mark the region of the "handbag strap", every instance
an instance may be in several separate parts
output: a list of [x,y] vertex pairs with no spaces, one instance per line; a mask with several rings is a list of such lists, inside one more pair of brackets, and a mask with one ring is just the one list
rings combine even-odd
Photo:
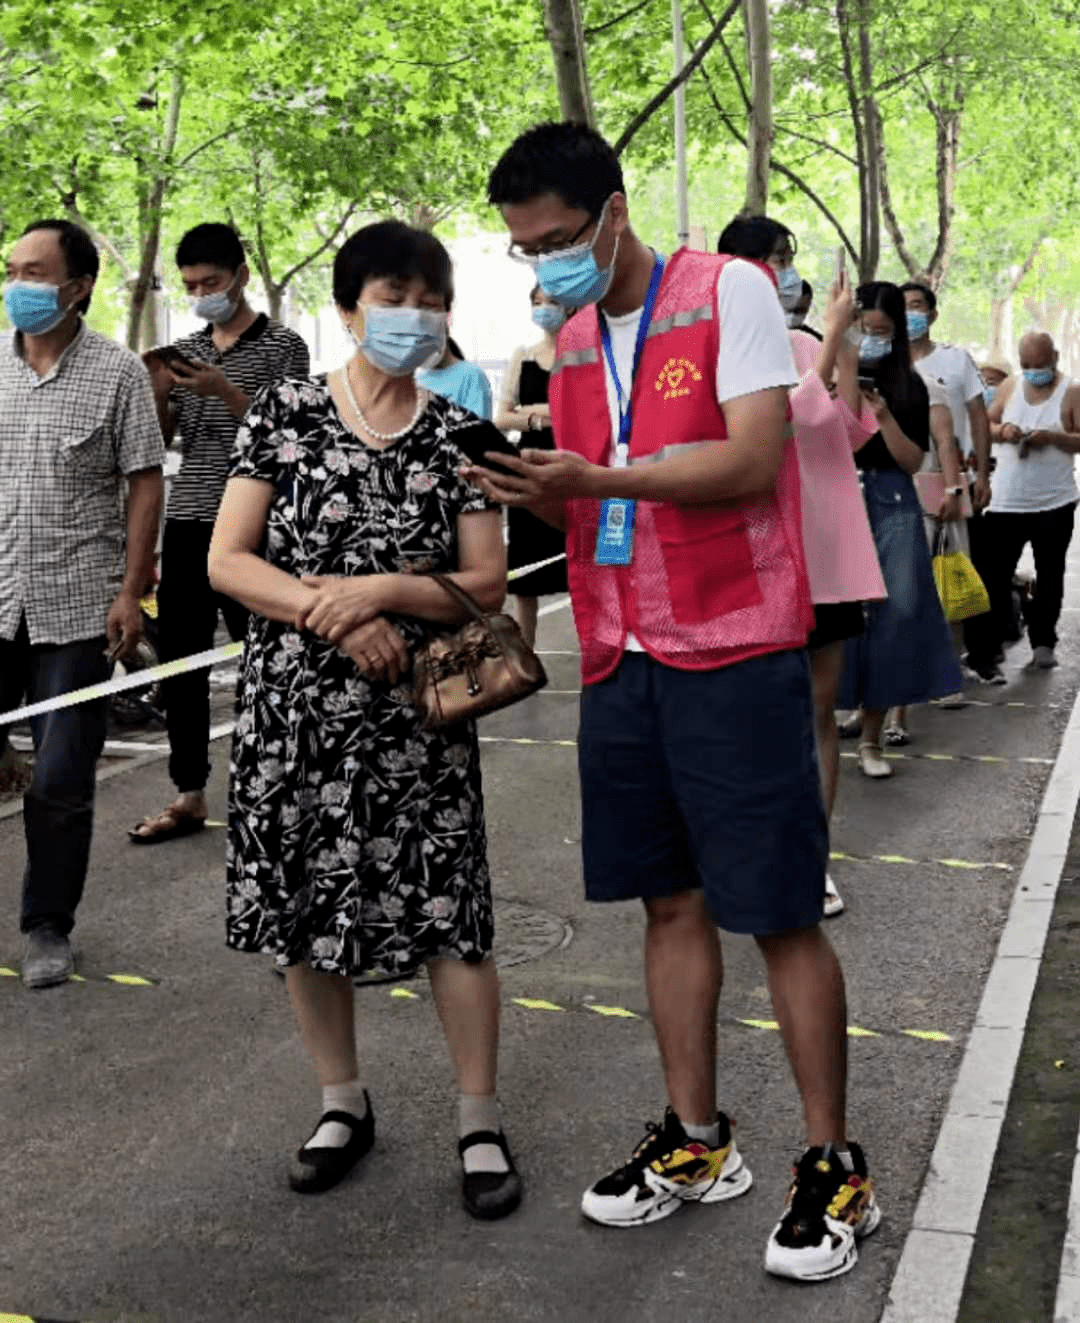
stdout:
[[478,621],[487,627],[487,615],[473,597],[448,576],[438,572],[432,571],[427,575],[435,581]]

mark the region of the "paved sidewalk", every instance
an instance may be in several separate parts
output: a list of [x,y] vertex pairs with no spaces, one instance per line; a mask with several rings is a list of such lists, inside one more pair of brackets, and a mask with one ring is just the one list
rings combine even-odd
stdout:
[[[981,707],[915,713],[915,742],[890,783],[870,784],[844,759],[833,872],[850,909],[829,927],[846,967],[851,1020],[853,1136],[866,1144],[887,1216],[850,1277],[808,1288],[767,1278],[760,1259],[802,1137],[799,1113],[752,942],[726,940],[727,981],[720,1019],[722,1103],[739,1118],[738,1138],[756,1177],[752,1193],[728,1206],[689,1209],[657,1226],[619,1233],[580,1221],[580,1189],[627,1153],[664,1101],[641,979],[641,919],[633,906],[587,907],[581,897],[575,757],[577,667],[571,623],[565,610],[541,622],[553,690],[484,722],[484,764],[502,957],[504,1015],[501,1092],[510,1136],[528,1187],[521,1213],[499,1225],[473,1224],[458,1204],[452,1078],[425,980],[357,992],[360,1055],[378,1115],[378,1145],[355,1177],[320,1199],[298,1199],[284,1183],[286,1155],[308,1134],[319,1103],[282,989],[265,961],[223,948],[222,831],[152,848],[129,846],[126,827],[168,800],[164,761],[127,760],[101,784],[92,870],[78,930],[82,982],[37,994],[0,975],[0,1094],[8,1214],[0,1244],[0,1312],[96,1323],[262,1323],[316,1319],[337,1323],[502,1323],[506,1320],[629,1323],[669,1317],[712,1323],[875,1323],[881,1317],[1080,679],[1080,619],[1065,615],[1060,670],[1043,676],[1020,671],[1026,644],[1011,655],[1009,688],[976,691]],[[965,1319],[1044,1323],[1057,1284],[1072,1158],[1080,1029],[1071,1010],[1078,912],[1070,863],[1052,923],[1045,968],[1047,1011],[1025,1040],[964,1302]],[[0,967],[15,968],[22,823],[0,819]],[[223,817],[226,743],[216,743],[211,809]],[[999,1197],[1009,1217],[1030,1207],[1024,1233],[1000,1234]],[[1038,1189],[1021,1182],[1030,1135],[1036,1135]],[[1031,1256],[1053,1262],[1034,1294],[1026,1276]],[[992,1313],[995,1297],[1030,1311]],[[1043,1108],[1039,1130],[1017,1104]],[[1080,605],[1077,581],[1069,577],[1069,604]]]

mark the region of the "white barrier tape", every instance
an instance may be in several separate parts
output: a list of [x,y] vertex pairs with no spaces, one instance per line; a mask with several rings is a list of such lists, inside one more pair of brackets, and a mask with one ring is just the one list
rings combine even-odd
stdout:
[[[160,681],[201,669],[206,669],[240,656],[244,644],[237,642],[181,658],[153,667],[132,672],[105,682],[85,687],[26,706],[0,713],[0,727],[25,720],[52,711],[112,696],[117,693],[145,687]],[[507,576],[509,582],[564,559],[565,553],[560,554],[512,571]]]
[[144,687],[159,681],[197,670],[211,667],[240,656],[244,644],[237,642],[124,675],[105,682],[85,687],[26,706],[0,713],[0,727],[52,711],[111,696],[116,693]]
[[558,554],[538,562],[512,570],[507,574],[507,581],[512,582],[536,571],[554,564],[565,559],[565,553]]

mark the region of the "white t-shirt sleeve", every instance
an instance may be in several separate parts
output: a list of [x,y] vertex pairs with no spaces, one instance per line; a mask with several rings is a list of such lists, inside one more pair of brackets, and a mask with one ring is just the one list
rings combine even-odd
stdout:
[[717,398],[720,403],[762,390],[778,387],[792,388],[799,380],[791,350],[788,332],[775,287],[764,272],[750,263],[737,259],[729,262],[721,272],[717,286],[720,343],[716,377]]
[[976,366],[970,355],[965,351],[961,351],[963,362],[963,395],[965,403],[983,395],[983,383]]

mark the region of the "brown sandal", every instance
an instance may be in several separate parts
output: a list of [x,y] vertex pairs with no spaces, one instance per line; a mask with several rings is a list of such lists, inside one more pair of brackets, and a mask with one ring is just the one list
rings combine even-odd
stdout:
[[[179,812],[174,807],[170,806],[155,817],[146,819],[135,827],[129,830],[129,838],[132,843],[143,845],[159,843],[192,835],[204,829],[206,822],[205,818]],[[147,831],[141,829],[156,824],[164,824],[159,830]]]

